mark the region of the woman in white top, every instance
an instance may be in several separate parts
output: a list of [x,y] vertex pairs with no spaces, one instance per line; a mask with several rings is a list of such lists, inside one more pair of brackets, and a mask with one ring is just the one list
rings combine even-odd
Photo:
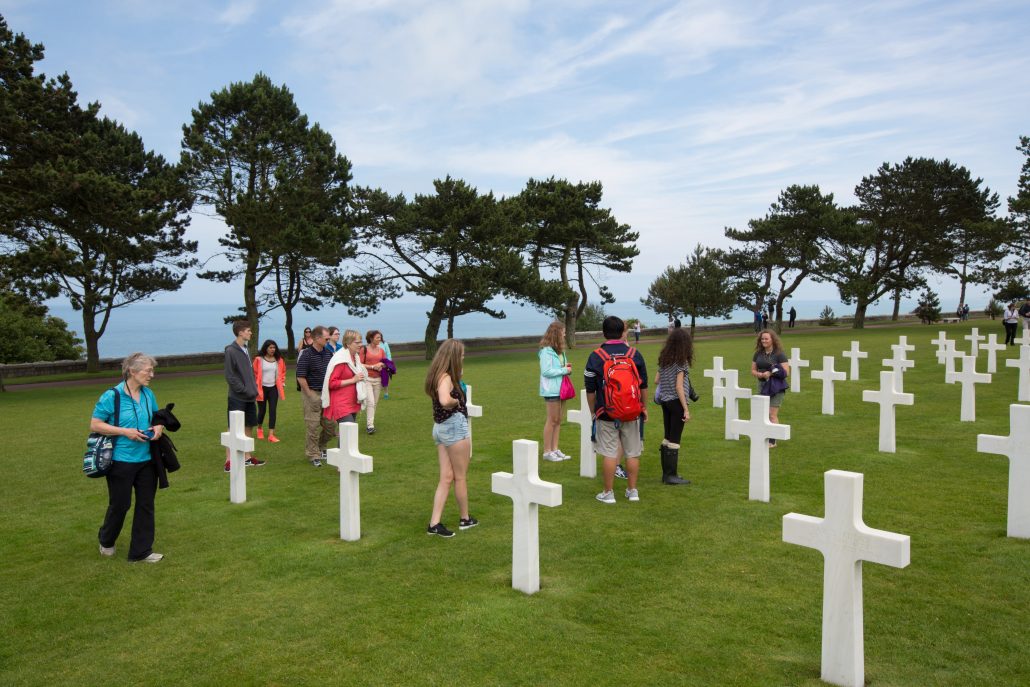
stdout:
[[1011,302],[1005,309],[1003,315],[1003,325],[1005,329],[1006,336],[1005,345],[1015,345],[1016,333],[1018,328],[1019,318],[1019,313],[1015,302]]

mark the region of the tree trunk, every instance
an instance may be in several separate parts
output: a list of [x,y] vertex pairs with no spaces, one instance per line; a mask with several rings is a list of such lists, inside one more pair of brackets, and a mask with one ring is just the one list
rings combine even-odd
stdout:
[[576,328],[577,320],[576,297],[566,305],[564,312],[564,323],[566,331],[566,346],[571,349],[575,347],[576,341]]
[[892,321],[898,321],[900,313],[900,305],[902,294],[900,288],[894,292],[894,298],[893,296],[894,303],[892,315]]
[[284,303],[285,330],[287,341],[287,352],[291,355],[296,355],[294,334],[293,333],[293,320],[292,307],[287,307]]
[[83,315],[83,336],[86,348],[86,372],[99,372],[99,352],[98,348],[99,338],[95,326],[95,315],[89,307],[83,307],[82,311]]
[[868,305],[868,300],[864,297],[860,297],[856,299],[856,306],[853,325],[853,329],[864,329],[865,318]]
[[449,315],[447,319],[447,337],[453,340],[454,336],[454,321],[455,319],[453,315]]
[[259,321],[256,292],[257,282],[257,255],[250,253],[247,258],[244,279],[244,290],[245,312],[252,331],[252,337],[249,343],[248,348],[251,358],[255,355],[259,340]]
[[775,308],[775,330],[778,335],[782,335],[783,315],[783,301],[778,299]]
[[430,361],[434,356],[437,349],[437,340],[439,329],[443,319],[443,315],[446,299],[438,296],[434,302],[432,310],[428,313],[428,319],[424,337],[425,358]]
[[695,330],[695,325],[696,319],[694,314],[691,314],[690,329],[691,336],[693,337]]

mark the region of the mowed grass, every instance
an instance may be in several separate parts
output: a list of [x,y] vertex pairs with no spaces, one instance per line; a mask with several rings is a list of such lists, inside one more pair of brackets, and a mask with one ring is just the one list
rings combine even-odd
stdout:
[[[78,473],[90,413],[102,386],[20,391],[0,395],[0,480],[4,507],[0,527],[0,684],[383,685],[819,685],[822,561],[820,553],[781,542],[783,514],[823,515],[823,471],[847,469],[865,474],[864,519],[870,527],[911,535],[911,566],[900,570],[872,564],[864,566],[866,680],[871,685],[1025,685],[1030,668],[1026,643],[1030,604],[1030,542],[1006,538],[1008,459],[976,452],[976,433],[1009,434],[1008,404],[1016,402],[1016,371],[1001,364],[993,384],[977,388],[977,422],[959,423],[960,387],[945,384],[930,341],[943,328],[953,338],[968,333],[967,325],[806,331],[784,337],[818,368],[823,355],[836,355],[838,370],[848,368],[841,354],[855,337],[870,354],[859,381],[837,383],[836,416],[821,416],[820,383],[805,372],[801,392],[788,394],[781,417],[793,434],[771,453],[771,502],[747,501],[748,440],[723,440],[723,411],[711,407],[711,382],[700,374],[717,354],[743,374],[750,368],[753,336],[698,340],[694,382],[702,397],[686,430],[680,468],[693,485],[669,488],[659,483],[660,411],[651,404],[638,504],[627,503],[617,483],[617,506],[596,503],[601,481],[578,477],[578,460],[540,464],[541,478],[563,484],[563,506],[540,510],[541,591],[531,597],[510,589],[512,501],[490,492],[490,473],[510,470],[513,439],[540,439],[544,415],[533,351],[467,357],[465,376],[485,414],[475,421],[470,503],[482,525],[447,541],[424,534],[438,473],[429,401],[420,391],[426,363],[405,362],[377,418],[378,434],[361,437],[361,450],[374,457],[374,472],[361,478],[362,540],[339,541],[337,471],[311,468],[303,457],[302,418],[292,381],[280,410],[280,444],[258,443],[265,467],[247,470],[248,503],[231,505],[218,434],[224,430],[225,386],[220,376],[154,378],[159,403],[174,402],[184,428],[174,437],[183,467],[157,496],[157,549],[167,558],[155,566],[126,564],[128,522],[113,560],[97,556],[96,533],[106,506],[106,488]],[[898,453],[877,453],[878,405],[861,402],[861,390],[878,388],[878,370],[901,333],[917,346],[904,388],[916,395],[916,406],[897,408]],[[565,424],[561,444],[566,453],[578,455],[578,427]],[[578,380],[593,341],[571,353]],[[653,378],[659,345],[641,345]],[[453,499],[443,521],[457,525]],[[1001,325],[980,321],[976,326],[1001,333]]]

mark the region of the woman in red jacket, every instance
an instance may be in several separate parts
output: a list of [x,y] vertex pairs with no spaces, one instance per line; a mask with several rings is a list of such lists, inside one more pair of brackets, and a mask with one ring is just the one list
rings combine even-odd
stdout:
[[368,376],[359,359],[359,352],[361,345],[361,337],[359,332],[349,329],[343,333],[341,349],[334,354],[329,363],[322,392],[323,406],[323,416],[337,424],[344,422],[355,422],[365,396],[365,389],[362,383]]
[[253,366],[258,393],[256,398],[258,411],[257,420],[257,439],[265,439],[262,427],[267,405],[269,421],[268,441],[274,443],[281,441],[275,435],[277,401],[285,396],[285,362],[275,341],[271,340],[266,340],[261,347],[258,356],[254,357]]

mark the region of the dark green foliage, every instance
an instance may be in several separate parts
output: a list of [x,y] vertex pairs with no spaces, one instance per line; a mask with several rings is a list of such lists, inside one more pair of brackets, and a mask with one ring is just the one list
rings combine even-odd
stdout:
[[62,319],[49,316],[45,307],[8,291],[0,289],[0,362],[5,364],[80,359],[83,352],[80,339],[67,329],[67,325]]
[[696,318],[730,317],[737,298],[729,284],[729,274],[723,262],[724,254],[721,250],[703,247],[699,243],[683,263],[676,267],[669,267],[649,286],[648,296],[640,301],[656,313],[667,315],[672,319],[684,314],[691,317],[691,330],[695,328]]
[[831,307],[828,304],[820,313],[818,322],[819,326],[836,326],[838,319]]
[[941,308],[939,299],[936,293],[929,289],[925,289],[921,295],[914,313],[918,316],[921,322],[925,324],[931,324],[940,321],[941,317]]
[[1023,301],[1030,293],[1030,285],[1018,279],[1011,279],[1003,285],[1001,289],[993,294],[994,298],[1006,304],[1015,301]]
[[1017,195],[1008,197],[1008,208],[1010,219],[1014,232],[1009,241],[1008,246],[1016,257],[1019,268],[1024,274],[1030,267],[1030,137],[1021,135],[1018,149],[1025,157],[1019,177]]
[[[577,331],[581,332],[586,331],[590,331],[594,332],[601,331],[604,318],[606,317],[604,310],[600,305],[594,304],[588,304],[584,309],[583,314],[576,319]],[[627,323],[627,331],[632,326],[628,321]]]
[[993,297],[985,307],[984,314],[994,320],[1003,313],[1003,308]]

